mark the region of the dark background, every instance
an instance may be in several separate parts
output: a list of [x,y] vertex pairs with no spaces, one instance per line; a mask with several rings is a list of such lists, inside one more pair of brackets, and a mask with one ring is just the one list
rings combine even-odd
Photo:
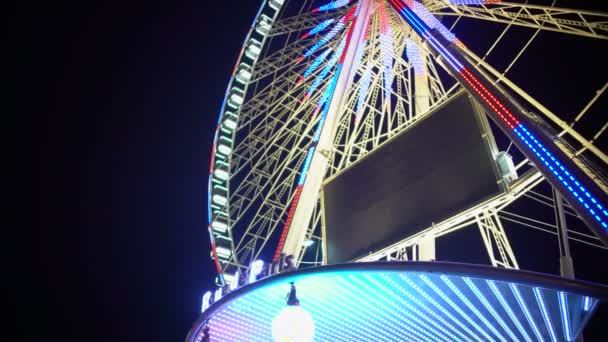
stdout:
[[[7,125],[16,136],[6,147],[20,154],[11,168],[28,179],[24,183],[10,177],[4,181],[18,189],[15,201],[27,208],[19,218],[23,224],[4,228],[19,233],[23,245],[15,259],[6,259],[19,270],[7,282],[14,285],[6,295],[18,301],[16,317],[27,324],[18,335],[29,341],[182,341],[198,313],[202,290],[212,287],[213,272],[206,233],[206,185],[212,137],[225,88],[246,32],[260,1],[179,1],[20,2],[8,31],[16,38],[16,62],[5,66],[16,79],[10,87],[19,95],[8,99],[18,109],[7,111],[7,121],[16,118],[19,123]],[[592,51],[581,57],[578,47],[567,50],[534,45],[528,52],[534,55],[531,66],[514,71],[513,79],[560,113],[575,113],[606,80],[605,52],[598,52],[596,42]],[[558,69],[551,55],[564,54],[585,62],[575,68]],[[564,1],[563,7],[600,7],[575,1]],[[484,33],[474,31],[462,35],[469,45],[475,45],[471,35]],[[544,79],[547,84],[561,84],[548,90],[535,81]],[[590,323],[590,329],[599,330],[601,316]],[[565,44],[580,41],[576,38],[558,41]],[[24,195],[30,189],[34,196]]]
[[426,118],[382,146],[326,183],[323,188],[323,198],[328,264],[344,263],[391,245],[423,229],[446,219],[502,192],[497,182],[499,178],[487,141],[482,137],[483,131],[467,94],[463,93]]

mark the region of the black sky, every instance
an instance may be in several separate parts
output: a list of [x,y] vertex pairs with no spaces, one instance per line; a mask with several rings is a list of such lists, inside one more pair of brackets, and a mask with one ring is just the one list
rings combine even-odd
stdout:
[[38,161],[33,176],[39,211],[29,213],[35,222],[35,229],[23,229],[30,250],[23,282],[25,291],[19,292],[20,308],[29,325],[27,341],[182,341],[197,314],[201,291],[212,286],[213,273],[205,231],[206,213],[206,185],[212,137],[225,88],[244,37],[260,1],[177,1],[168,2],[50,2],[21,4],[14,33],[18,34],[16,74],[18,92],[27,96],[18,99],[23,122],[19,128],[38,142],[30,153]]
[[19,64],[17,70],[20,90],[37,96],[20,102],[28,111],[27,126],[40,141],[34,152],[41,161],[35,170],[41,208],[37,230],[31,237],[34,241],[34,267],[27,283],[37,292],[25,296],[44,318],[33,331],[52,341],[182,341],[198,313],[201,290],[212,285],[213,276],[206,233],[206,182],[213,131],[227,82],[245,34],[257,9],[255,1],[214,1],[128,2],[29,3],[20,9]]

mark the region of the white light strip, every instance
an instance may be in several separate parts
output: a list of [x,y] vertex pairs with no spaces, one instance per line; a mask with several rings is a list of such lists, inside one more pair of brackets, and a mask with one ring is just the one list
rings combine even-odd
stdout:
[[502,341],[508,341],[498,331],[485,317],[452,282],[447,276],[443,275],[439,277],[444,281],[444,282],[462,301],[470,310],[474,312],[477,317]]
[[[432,326],[438,327],[440,331],[434,330],[430,330],[434,333],[440,337],[449,341],[453,341],[455,340],[462,341],[452,334],[434,320],[429,317],[416,308],[409,302],[401,299],[402,304],[409,310],[413,312],[422,318]],[[399,285],[389,276],[384,278],[392,287],[397,289],[411,301],[412,301],[413,296]],[[373,283],[377,286],[381,288],[383,292],[394,294],[391,289],[366,275],[367,280]],[[426,327],[425,323],[420,319],[415,320],[422,325]],[[449,338],[442,334],[441,332],[448,334]],[[437,318],[436,314],[432,313],[436,318]]]
[[418,276],[436,293],[445,301],[457,312],[470,324],[474,327],[481,333],[489,340],[494,342],[494,338],[492,337],[472,319],[456,304],[440,289],[425,275]]
[[586,296],[585,296],[583,300],[583,310],[585,311],[589,311],[591,309],[592,305],[592,299],[590,297]]
[[516,285],[510,282],[511,289],[518,302],[520,307],[524,313],[525,316],[532,328],[536,336],[540,342],[545,342],[533,318],[518,289]]
[[499,301],[511,319],[515,324],[519,331],[524,337],[527,341],[531,342],[532,340],[523,327],[521,323],[504,297],[498,288],[495,282],[491,280],[486,280],[487,283],[496,297],[497,297]]
[[477,287],[470,278],[465,277],[463,280],[488,311],[490,312],[495,319],[507,333],[511,338],[511,339],[519,342],[518,336],[517,338],[510,328],[492,306],[486,298]]
[[476,334],[472,331],[463,323],[455,317],[446,309],[436,301],[422,289],[413,282],[403,275],[400,276],[407,282],[407,284],[415,290],[421,295],[428,301],[430,302],[437,308],[446,316],[458,325],[470,335],[474,337],[478,341],[482,342],[483,340]]
[[557,340],[553,325],[550,317],[545,303],[540,288],[536,287],[533,290],[538,304],[541,310],[544,321],[547,328],[550,334],[551,339],[553,342],[557,342]]
[[572,341],[572,336],[569,317],[568,306],[567,295],[564,291],[559,291],[558,296],[560,307],[563,328],[566,341]]
[[[417,317],[412,316],[409,312],[403,310],[403,308],[395,308],[399,311],[387,308],[386,304],[395,305],[392,301],[385,298],[383,298],[384,302],[373,301],[376,303],[373,306],[368,303],[368,307],[372,307],[381,308],[388,311],[392,316],[396,317],[407,325],[414,331],[418,332],[418,334],[423,335],[422,340],[440,341],[443,339],[438,339],[427,332],[433,328],[425,330],[413,322],[417,322]],[[368,291],[362,291],[357,287],[350,287],[350,283],[343,283],[344,287],[350,290],[359,294],[359,300],[363,300],[368,297],[369,290],[373,293],[378,291],[371,290],[365,283],[362,287]],[[418,322],[426,328],[429,327],[423,322]],[[367,319],[373,319],[374,316],[370,314]],[[409,317],[411,320],[404,317],[401,312]]]
[[[348,287],[348,284],[341,285],[337,281],[333,287],[340,290],[331,292],[331,297],[335,299],[337,303],[345,303],[345,306],[339,305],[332,306],[333,314],[343,317],[348,317],[357,324],[364,326],[368,326],[372,329],[368,331],[370,339],[376,341],[391,340],[392,336],[387,333],[389,332],[395,334],[395,331],[390,327],[384,328],[385,324],[383,322],[379,321],[377,315],[372,315],[368,313],[364,315],[359,313],[357,316],[356,312],[349,311],[342,308],[351,308],[359,306],[361,301],[362,302],[369,307],[378,307],[378,305],[372,306],[364,299],[370,296],[364,295],[360,296],[354,303],[350,296],[345,296],[344,292],[349,294],[354,293],[352,288]],[[319,289],[319,291],[323,291],[323,289]],[[369,324],[370,321],[374,324]]]
[[[416,297],[419,297],[407,291],[406,296],[420,307],[422,307],[426,312],[430,314],[446,326],[459,335],[466,341],[470,341],[470,338],[463,334],[460,330],[456,329],[453,325],[448,322],[442,317],[429,308]],[[403,274],[398,275],[404,280],[405,280],[407,284],[415,290],[416,290],[417,286],[406,276]]]

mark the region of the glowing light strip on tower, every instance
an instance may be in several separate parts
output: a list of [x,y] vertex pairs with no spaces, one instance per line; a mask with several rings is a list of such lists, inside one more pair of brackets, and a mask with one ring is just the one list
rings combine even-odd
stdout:
[[387,98],[391,92],[393,56],[393,38],[391,25],[384,4],[379,5],[380,29],[380,34],[379,36],[381,52],[381,57],[383,64],[384,94]]
[[406,41],[406,53],[408,60],[413,67],[415,75],[424,75],[424,62],[421,56],[420,49],[418,45],[412,40],[408,38]]
[[309,77],[322,63],[332,51],[332,48],[329,48],[321,54],[315,60],[303,74],[302,77],[305,78]]
[[324,36],[316,43],[309,49],[303,54],[303,57],[308,57],[318,50],[320,48],[323,46],[332,39],[345,27],[345,23],[342,21],[340,21]]
[[303,39],[316,34],[324,30],[331,25],[334,21],[333,17],[332,19],[328,19],[322,22],[310,30],[305,33],[301,38]]
[[[329,107],[330,101],[328,101],[324,104],[323,108],[312,143],[308,150],[300,175],[290,207],[286,221],[279,241],[279,245],[274,256],[273,261],[277,261],[279,258],[282,251],[285,240],[295,213],[307,174],[313,157],[315,152],[317,143],[324,124]],[[326,91],[330,92],[333,96],[333,91],[341,70],[342,64],[339,64],[336,69],[335,74]]]
[[[344,60],[348,45],[352,37],[355,21],[359,12],[360,4],[360,0],[345,16],[340,22],[343,24],[353,19],[345,38],[341,42],[334,55],[328,64],[330,64],[334,58],[339,56],[338,63],[333,77],[325,91],[326,96],[321,97],[325,101],[323,105],[323,109],[318,122],[317,127],[310,146],[307,153],[290,207],[287,218],[285,222],[273,260],[275,263],[279,259],[292,222],[308,171],[317,146],[318,140],[321,134],[338,79],[342,69],[342,64]],[[305,95],[305,100],[311,95],[312,89]],[[320,82],[321,74],[315,81],[315,83]]]
[[340,43],[335,52],[326,65],[321,71],[312,84],[308,90],[302,102],[306,102],[311,96],[314,91],[325,79],[331,70],[338,62],[346,44],[346,37]]
[[318,7],[312,10],[313,13],[318,12],[328,11],[340,8],[349,4],[351,0],[336,0],[323,5]]
[[450,4],[455,5],[472,5],[491,4],[496,4],[501,2],[501,0],[449,0]]
[[429,27],[432,29],[437,29],[448,41],[452,42],[456,39],[455,35],[436,18],[433,14],[429,12],[423,4],[418,2],[414,1],[411,7],[412,11]]
[[366,99],[371,83],[373,63],[368,63],[360,82],[360,86],[358,96],[356,107],[356,111],[355,124],[359,122],[361,114],[360,111]]
[[[422,4],[415,2],[410,5],[411,1],[395,0],[389,0],[408,23],[435,49],[473,90],[515,133],[529,150],[537,156],[548,170],[561,182],[574,198],[580,202],[590,216],[594,218],[605,230],[604,234],[608,232],[608,212],[605,208],[586,188],[581,185],[579,180],[557,160],[554,156],[502,103],[483,84],[479,79],[463,66],[461,62],[440,42],[430,33],[431,29],[435,28],[449,41],[453,42],[457,39],[452,33],[446,34],[443,29],[447,30]],[[417,13],[421,13],[425,17],[420,18]]]

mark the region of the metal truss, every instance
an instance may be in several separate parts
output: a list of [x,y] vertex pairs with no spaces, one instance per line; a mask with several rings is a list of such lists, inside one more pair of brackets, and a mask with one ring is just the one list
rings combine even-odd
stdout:
[[361,262],[380,260],[387,260],[397,259],[400,255],[404,255],[407,250],[418,244],[424,236],[431,235],[438,239],[443,236],[478,223],[480,217],[486,217],[494,213],[507,206],[522,196],[528,191],[540,183],[544,179],[534,168],[519,178],[517,182],[511,185],[510,190],[491,199],[458,214],[443,221],[426,228],[421,227],[419,232],[399,242],[357,260]]
[[518,269],[519,267],[513,251],[508,240],[506,233],[496,210],[489,210],[477,216],[476,221],[478,226],[491,263],[495,267],[513,268]]
[[506,24],[532,28],[600,39],[608,39],[608,14],[581,10],[536,5],[525,3],[501,2],[477,6],[453,5],[446,0],[432,0],[425,2],[432,13],[441,16],[453,16],[466,17]]

